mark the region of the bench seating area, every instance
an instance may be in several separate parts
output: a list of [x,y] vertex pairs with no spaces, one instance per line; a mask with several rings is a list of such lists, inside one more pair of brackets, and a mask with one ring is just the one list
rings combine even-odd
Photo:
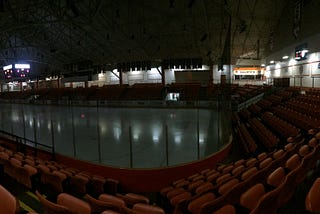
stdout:
[[122,85],[105,85],[101,87],[77,88],[58,88],[44,89],[30,90],[18,92],[17,91],[9,92],[4,91],[0,93],[0,100],[7,100],[12,101],[17,100],[38,101],[46,100],[57,101],[61,100],[66,101],[75,101],[86,100],[90,101],[95,100],[100,100],[104,101],[108,100],[112,101],[117,100],[164,100],[166,96],[166,93],[180,93],[180,100],[186,101],[209,100],[215,97],[223,90],[228,90],[228,93],[233,94],[233,102],[240,103],[250,98],[262,93],[271,87],[247,85],[243,86],[235,85],[226,86],[214,85],[205,86],[198,83],[172,83],[164,86],[164,85],[156,83],[137,83],[133,85],[124,84]]
[[[210,166],[198,172],[171,182],[171,184],[162,188],[158,193],[157,199],[153,201],[148,196],[135,193],[129,193],[119,192],[119,182],[113,179],[91,174],[51,160],[45,160],[31,155],[0,147],[0,162],[2,173],[6,174],[36,193],[44,209],[60,209],[67,213],[151,213],[196,214],[229,213],[276,213],[290,201],[299,185],[303,183],[309,175],[317,172],[320,155],[320,125],[317,110],[320,104],[315,98],[317,95],[295,93],[291,88],[265,97],[261,100],[237,112],[232,112],[232,121],[234,134],[233,143],[239,145],[242,149],[240,158],[228,160],[227,162]],[[305,210],[317,213],[319,209],[315,201],[319,194],[315,186],[320,182],[316,180],[305,199]],[[43,198],[44,186],[55,191],[56,198]]]
[[[14,151],[10,149],[0,146],[0,165],[1,173],[5,174],[32,191],[35,192],[44,210],[48,213],[54,212],[71,213],[101,213],[105,211],[115,213],[131,212],[142,210],[146,213],[155,213],[164,214],[163,209],[151,203],[150,199],[144,195],[133,193],[125,193],[119,192],[119,182],[111,178],[106,178],[97,174],[91,174],[85,171],[81,171],[76,168],[65,165],[52,160],[46,160],[32,155]],[[53,195],[53,200],[45,199],[42,193]]]

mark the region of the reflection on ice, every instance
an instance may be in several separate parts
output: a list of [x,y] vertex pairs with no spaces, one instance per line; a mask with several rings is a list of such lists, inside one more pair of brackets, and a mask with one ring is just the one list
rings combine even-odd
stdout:
[[[133,161],[132,166],[137,168],[160,167],[166,166],[166,160],[169,160],[168,164],[173,165],[196,160],[200,153],[200,158],[213,153],[221,147],[218,130],[231,130],[231,127],[217,128],[219,124],[231,124],[229,123],[221,123],[222,116],[230,114],[218,114],[217,110],[205,109],[175,109],[111,108],[80,107],[33,105],[0,104],[1,111],[1,128],[6,131],[11,132],[19,136],[24,136],[24,130],[27,139],[35,140],[42,144],[51,145],[51,139],[55,140],[55,151],[61,154],[71,156],[88,161],[96,162],[101,160],[101,164],[124,167],[130,167],[130,155]],[[130,142],[132,142],[132,154],[130,154]],[[166,158],[166,148],[170,152]],[[53,130],[51,130],[51,120],[53,124]],[[26,119],[23,123],[23,113]],[[55,138],[50,138],[53,132]],[[131,126],[131,136],[129,130]]]

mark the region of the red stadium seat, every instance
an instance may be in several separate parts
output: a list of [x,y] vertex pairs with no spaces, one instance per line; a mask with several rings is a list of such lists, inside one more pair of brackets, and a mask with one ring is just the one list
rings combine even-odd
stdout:
[[313,213],[320,213],[320,205],[319,201],[320,195],[320,178],[317,178],[314,182],[312,186],[309,191],[305,200],[305,209],[310,212]]

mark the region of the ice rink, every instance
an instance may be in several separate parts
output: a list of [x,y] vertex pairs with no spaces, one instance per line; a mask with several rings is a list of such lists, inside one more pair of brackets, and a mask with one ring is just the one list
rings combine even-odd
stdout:
[[1,129],[10,133],[47,145],[53,145],[57,153],[92,162],[118,167],[149,168],[171,166],[201,159],[217,151],[224,146],[231,133],[230,113],[226,108],[210,109],[162,108],[125,108],[54,106],[44,105],[9,104],[0,104],[1,110]]

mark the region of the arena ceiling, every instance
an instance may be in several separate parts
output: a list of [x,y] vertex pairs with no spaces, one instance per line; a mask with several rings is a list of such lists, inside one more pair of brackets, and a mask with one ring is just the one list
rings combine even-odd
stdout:
[[63,69],[65,64],[69,64],[81,62],[96,65],[113,65],[120,62],[142,61],[147,60],[154,62],[174,58],[202,58],[205,62],[216,63],[222,56],[230,23],[230,46],[232,62],[239,57],[250,58],[261,58],[265,56],[266,50],[284,8],[294,0],[270,0],[266,1],[260,0],[0,0],[0,64],[4,65],[20,60],[53,66],[58,69]]

